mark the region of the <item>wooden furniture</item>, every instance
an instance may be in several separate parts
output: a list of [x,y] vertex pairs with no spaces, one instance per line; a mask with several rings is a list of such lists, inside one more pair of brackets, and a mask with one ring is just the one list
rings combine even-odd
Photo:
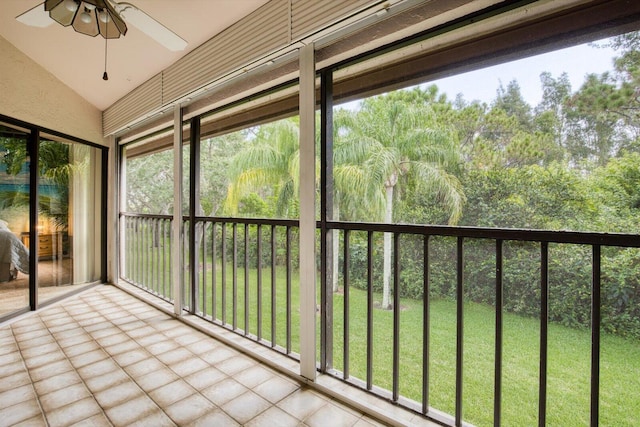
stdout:
[[[63,236],[62,232],[53,232],[55,233],[38,234],[38,245],[37,249],[38,253],[38,259],[62,257],[63,253],[62,244]],[[29,233],[22,233],[21,238],[23,243],[28,249],[30,246],[30,238]]]

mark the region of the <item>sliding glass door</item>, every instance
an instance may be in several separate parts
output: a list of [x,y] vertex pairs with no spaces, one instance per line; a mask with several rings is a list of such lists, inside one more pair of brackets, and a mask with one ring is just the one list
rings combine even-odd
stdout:
[[100,259],[102,255],[100,242],[102,209],[101,204],[102,153],[100,149],[67,141],[48,135],[42,135],[39,142],[38,229],[37,251],[38,255],[38,287],[39,301],[43,302],[65,293],[74,288],[100,279]]
[[30,226],[30,181],[28,147],[29,131],[0,122],[0,295],[0,315],[29,307],[29,250],[25,242],[28,238]]
[[54,301],[75,290],[106,279],[105,245],[106,169],[107,149],[49,131],[45,131],[3,117],[0,121],[0,320]]

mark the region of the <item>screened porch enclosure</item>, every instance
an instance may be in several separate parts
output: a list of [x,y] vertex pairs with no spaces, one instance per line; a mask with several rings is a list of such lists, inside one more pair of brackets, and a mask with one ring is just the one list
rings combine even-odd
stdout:
[[[347,388],[441,425],[636,425],[640,385],[635,375],[640,355],[638,323],[640,238],[638,200],[639,155],[635,92],[638,43],[636,20],[599,22],[587,9],[571,9],[560,19],[533,18],[503,29],[500,18],[513,19],[527,7],[510,3],[354,56],[331,61],[331,44],[306,45],[295,61],[256,71],[246,79],[263,82],[273,75],[277,83],[242,98],[245,83],[225,85],[223,93],[234,94],[227,103],[216,95],[174,111],[173,122],[151,134],[128,134],[120,143],[121,184],[119,278],[173,304],[175,314],[196,318],[261,347],[296,364],[304,381],[340,380]],[[295,68],[290,80],[281,78]]]
[[[640,240],[623,235],[605,235],[593,233],[557,233],[514,230],[342,223],[334,222],[327,229],[338,230],[342,245],[340,290],[326,298],[316,314],[325,341],[318,362],[322,372],[448,424],[458,417],[480,426],[491,420],[508,424],[517,420],[502,416],[502,408],[517,404],[520,415],[530,421],[562,419],[563,407],[556,402],[567,397],[566,385],[558,382],[571,368],[557,364],[558,328],[551,320],[550,312],[562,302],[562,290],[553,279],[553,265],[564,248],[584,249],[582,258],[591,281],[588,291],[592,302],[591,327],[574,333],[575,354],[580,371],[575,384],[581,405],[581,423],[608,424],[619,417],[606,397],[628,393],[625,384],[614,381],[625,375],[625,366],[617,365],[605,346],[616,340],[602,333],[602,318],[610,314],[599,309],[613,296],[606,294],[611,285],[602,280],[602,266],[614,252],[639,250]],[[187,311],[299,361],[299,285],[290,255],[295,224],[277,224],[268,220],[235,220],[211,217],[198,219],[204,230],[198,247],[196,280],[186,282],[183,307]],[[522,320],[505,311],[506,301],[514,294],[516,283],[505,279],[505,271],[517,268],[518,246],[526,245],[539,256],[529,262],[541,271],[532,291],[539,293],[536,319],[523,326]],[[125,279],[172,303],[170,271],[152,252],[138,251],[128,259],[132,268]],[[382,263],[374,254],[375,243],[386,232],[393,234],[393,311],[380,311],[380,293],[374,290],[375,269]],[[402,260],[417,253],[422,260],[424,294],[421,300],[401,297]],[[472,304],[473,284],[465,277],[474,275],[470,270],[488,262],[493,265],[494,299],[486,308]],[[430,265],[442,263],[453,271],[455,300],[446,301],[430,292]],[[361,262],[351,248],[358,233],[366,242],[366,290],[353,288],[350,263]],[[127,216],[127,224],[138,224],[134,239],[152,239],[151,228],[162,218]],[[519,366],[512,358],[523,353],[534,359],[525,372],[512,372]],[[494,388],[481,402],[467,390],[479,387]],[[536,378],[525,391],[513,387],[528,377]],[[527,338],[518,338],[520,327],[533,334]],[[279,246],[286,255],[278,261]],[[522,406],[523,394],[531,404]],[[600,365],[609,367],[601,374]],[[479,247],[484,255],[477,259]],[[488,336],[493,342],[482,342]]]

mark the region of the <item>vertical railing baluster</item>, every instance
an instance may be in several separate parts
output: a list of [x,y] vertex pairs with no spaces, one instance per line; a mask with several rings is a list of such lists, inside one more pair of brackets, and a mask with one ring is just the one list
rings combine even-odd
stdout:
[[155,260],[154,271],[155,278],[154,280],[157,291],[159,295],[162,295],[161,291],[160,278],[160,268],[159,270],[160,262],[160,254],[159,229],[160,219],[156,218],[154,220],[153,236],[154,256]]
[[227,282],[226,278],[227,262],[226,244],[227,238],[226,236],[227,232],[227,224],[223,222],[221,225],[221,249],[222,253],[221,255],[222,259],[221,264],[221,286],[222,298],[221,302],[222,316],[222,321],[223,325],[227,325],[226,319],[227,307],[226,298]]
[[600,335],[601,313],[601,245],[593,245],[592,250],[592,286],[591,341],[591,377],[590,410],[590,426],[595,427],[599,425],[599,411],[600,367]]
[[392,374],[393,378],[392,387],[392,398],[394,402],[397,402],[399,398],[399,376],[400,354],[400,255],[399,246],[400,236],[397,232],[393,234],[393,361]]
[[216,245],[217,241],[216,236],[216,222],[212,220],[211,225],[211,248],[212,258],[211,262],[212,276],[212,289],[211,293],[212,315],[212,320],[216,321],[217,317],[217,283],[218,285],[217,276],[217,256]]
[[138,278],[138,282],[141,286],[146,287],[146,285],[144,282],[144,247],[143,232],[144,234],[143,227],[142,218],[137,218],[138,224],[138,232],[137,230],[138,238],[138,275],[137,273]]
[[291,227],[287,225],[286,234],[286,354],[291,354],[291,311],[292,307],[291,300],[291,267],[292,269],[291,260]]
[[237,223],[233,223],[232,227],[233,233],[233,239],[232,246],[233,250],[232,255],[232,326],[233,330],[237,329]]
[[140,266],[140,283],[145,287],[149,287],[146,279],[146,266],[147,268],[146,259],[147,252],[146,249],[146,222],[144,218],[140,218],[140,242],[141,248],[140,255],[141,253]]
[[272,224],[271,229],[271,348],[275,347],[276,343],[276,311],[277,307],[276,302],[276,264],[277,260],[276,237],[276,226]]
[[494,426],[497,427],[501,425],[501,409],[502,387],[502,357],[503,335],[503,240],[496,240],[495,271],[496,276],[495,279],[495,331],[494,386]]
[[422,360],[423,373],[422,380],[422,414],[428,413],[429,407],[429,356],[430,352],[429,348],[430,340],[430,280],[429,247],[429,235],[423,236],[423,332],[422,341],[423,339]]
[[134,283],[132,272],[133,268],[133,255],[134,253],[132,243],[133,245],[133,235],[132,218],[126,217],[126,239],[125,243],[126,247],[126,254],[125,265],[126,263],[125,274],[127,279]]
[[162,260],[162,268],[161,266],[162,272],[162,295],[165,299],[167,297],[166,286],[166,228],[167,220],[163,219],[161,222],[161,229],[162,235],[161,233],[162,250],[161,254]]
[[191,237],[190,231],[189,220],[183,222],[183,236],[187,236],[183,241],[183,263],[184,267],[182,271],[183,277],[182,283],[183,285],[182,306],[184,307],[188,306],[191,311],[193,309],[190,302],[191,302],[190,269],[188,268],[191,262],[193,262],[193,258],[189,252],[189,244],[187,243]]
[[141,256],[140,233],[141,231],[139,221],[140,220],[137,216],[134,220],[135,227],[134,228],[135,241],[134,244],[134,262],[135,266],[134,273],[134,282],[139,285],[142,285],[140,278],[140,268],[141,262],[140,260]]
[[193,230],[192,238],[194,241],[193,252],[188,249],[190,253],[193,268],[190,268],[190,273],[193,277],[187,286],[189,286],[191,290],[190,299],[190,311],[195,315],[199,309],[199,303],[198,298],[201,291],[200,276],[199,270],[201,253],[199,244],[198,246],[198,225],[194,218],[194,226],[189,228]]
[[261,224],[257,224],[257,229],[257,295],[257,338],[259,342],[262,338],[262,267],[262,262],[261,264],[262,256],[262,231]]
[[151,278],[154,288],[158,295],[161,295],[161,292],[159,284],[158,266],[159,260],[159,248],[157,245],[157,240],[156,236],[157,230],[157,225],[158,219],[154,218],[150,219],[151,225],[151,242],[150,246],[151,260],[151,266],[152,278]]
[[146,245],[145,232],[146,224],[143,218],[139,218],[140,224],[140,282],[144,287],[148,287],[146,280],[146,250],[145,243]]
[[457,321],[456,340],[456,380],[455,403],[455,420],[456,426],[461,426],[463,417],[463,350],[464,328],[464,241],[463,237],[458,237],[457,242],[457,275],[456,298],[457,307],[456,312]]
[[244,226],[244,335],[247,336],[249,332],[249,309],[250,311],[249,302],[250,293],[249,288],[249,225],[245,223]]
[[349,299],[349,240],[350,230],[344,230],[343,253],[343,373],[344,379],[349,379]]
[[139,218],[140,226],[139,233],[140,255],[140,269],[139,274],[140,282],[142,286],[147,287],[146,278],[146,264],[145,259],[146,261],[145,238],[145,224],[143,218]]
[[131,269],[130,262],[130,231],[129,218],[123,215],[124,221],[124,228],[125,226],[124,235],[123,249],[125,252],[124,258],[121,257],[124,263],[124,268],[119,270],[120,276],[129,279],[130,275],[130,267]]
[[208,222],[204,221],[200,222],[202,229],[202,243],[201,241],[202,249],[202,289],[201,293],[202,309],[203,316],[207,316],[207,308],[206,306],[208,301],[206,297],[207,295],[207,253],[206,255],[207,246],[206,242],[207,242],[206,236],[207,236],[206,230]]
[[147,220],[149,231],[149,242],[148,249],[149,257],[148,261],[149,279],[148,278],[150,288],[155,292],[159,294],[159,289],[156,287],[154,265],[155,258],[154,247],[154,235],[153,235],[155,219],[153,218],[148,218]]
[[[168,292],[170,301],[173,301],[173,264],[172,262],[168,262],[169,278],[169,292]],[[173,244],[171,239],[167,239],[168,245],[168,254],[172,254],[172,244]],[[170,231],[173,227],[173,219],[169,219],[168,222]]]
[[548,279],[548,242],[541,242],[541,290],[540,313],[540,356],[539,379],[539,404],[538,425],[542,427],[546,425],[547,382],[548,343],[549,286]]
[[157,292],[156,291],[153,280],[153,245],[151,232],[153,219],[151,218],[145,218],[146,232],[145,236],[146,240],[145,246],[146,258],[145,262],[146,272],[146,280],[145,282],[148,288],[150,288],[153,292]]
[[373,309],[374,311],[373,301],[373,232],[368,230],[367,235],[367,363],[366,386],[367,390],[372,390],[373,386],[373,347],[374,343],[373,336]]
[[136,231],[137,223],[136,225],[137,218],[133,217],[132,216],[130,226],[131,226],[130,235],[131,239],[130,241],[131,243],[129,248],[130,252],[129,254],[131,258],[130,263],[130,277],[135,284],[139,284],[136,274],[137,274],[137,257],[139,253],[137,245],[137,229]]
[[148,259],[149,255],[149,251],[147,247],[147,218],[139,218],[142,222],[142,280],[142,284],[148,289],[154,289],[149,286],[149,272],[148,270],[149,266]]

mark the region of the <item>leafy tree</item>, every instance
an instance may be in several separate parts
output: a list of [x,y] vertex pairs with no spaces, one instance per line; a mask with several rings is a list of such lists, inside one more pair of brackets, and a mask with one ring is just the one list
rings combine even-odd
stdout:
[[621,143],[620,139],[624,137],[616,126],[619,120],[619,116],[611,111],[612,102],[618,103],[617,87],[609,72],[601,75],[589,74],[578,92],[573,95],[567,102],[568,109],[567,116],[570,122],[569,133],[566,145],[574,160],[578,161],[585,160],[600,166],[605,165],[609,158],[616,155]]
[[[359,195],[358,200],[385,200],[384,211],[371,207],[367,220],[383,220],[388,223],[394,222],[394,202],[402,196],[402,189],[412,180],[416,188],[429,188],[435,197],[433,202],[445,205],[449,213],[448,223],[455,224],[461,216],[465,198],[460,182],[454,173],[459,167],[462,160],[455,132],[440,122],[436,113],[438,103],[424,102],[433,100],[437,92],[432,89],[426,91],[416,88],[410,91],[400,91],[363,100],[360,111],[354,112],[348,125],[348,132],[343,136],[344,150],[336,164],[345,167],[351,165],[364,171],[363,178],[352,183],[352,191]],[[385,232],[384,239],[383,296],[382,307],[386,309],[390,307],[391,247],[391,235]]]
[[492,104],[492,109],[503,110],[508,117],[514,118],[517,122],[519,128],[526,130],[532,130],[532,116],[531,107],[524,99],[521,93],[521,90],[517,80],[511,80],[505,89],[501,82],[498,88],[496,97]]
[[567,135],[567,128],[566,105],[572,93],[571,85],[568,74],[564,71],[557,79],[552,77],[551,73],[547,72],[543,72],[540,76],[542,91],[542,101],[535,107],[534,124],[534,128],[538,131],[552,136],[555,146],[559,151],[559,155],[556,160],[564,160],[564,151],[562,148]]
[[169,149],[156,153],[127,159],[126,171],[127,211],[139,213],[168,214],[172,213],[174,176],[173,165],[173,151]]
[[224,203],[227,196],[227,188],[229,184],[229,180],[227,172],[232,158],[235,154],[243,149],[247,143],[247,131],[241,131],[206,139],[201,141],[200,156],[200,201],[204,215],[214,216],[219,215],[224,211]]
[[298,197],[299,181],[299,128],[297,118],[290,118],[260,126],[256,131],[255,135],[245,147],[234,155],[229,165],[229,183],[225,206],[226,210],[232,214],[237,214],[240,200],[252,192],[256,192],[263,199],[274,197],[276,201],[276,215],[283,217],[290,217],[296,213],[296,202]]

